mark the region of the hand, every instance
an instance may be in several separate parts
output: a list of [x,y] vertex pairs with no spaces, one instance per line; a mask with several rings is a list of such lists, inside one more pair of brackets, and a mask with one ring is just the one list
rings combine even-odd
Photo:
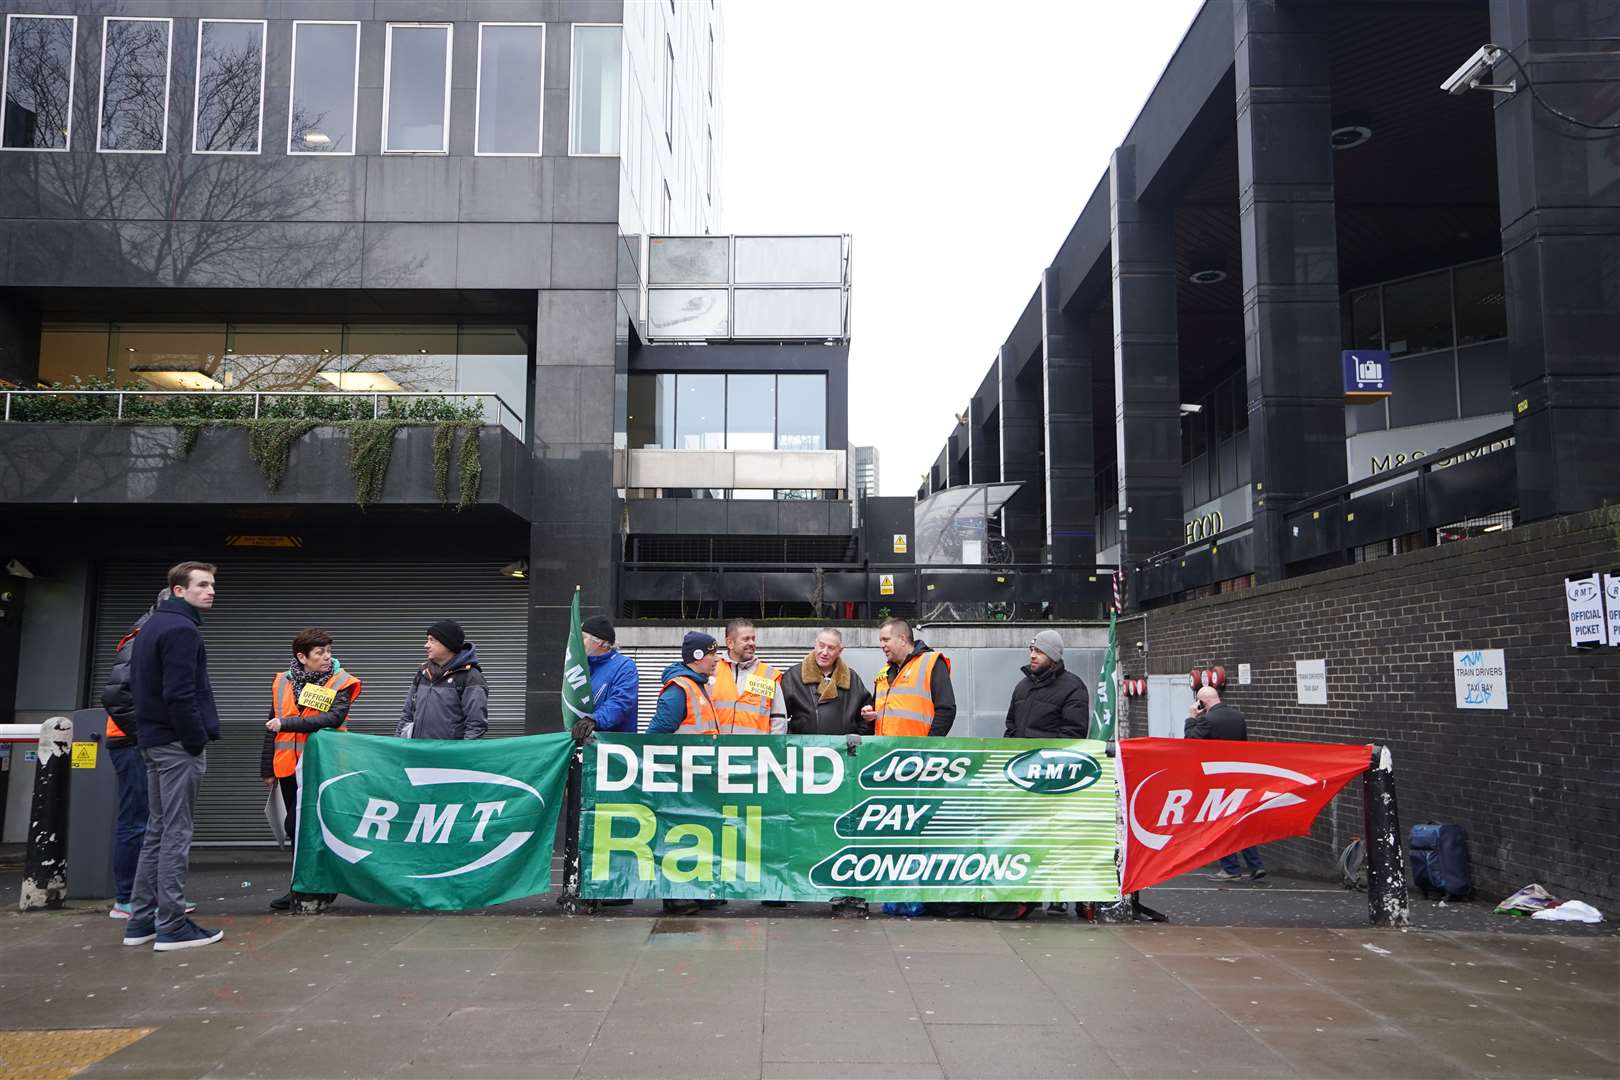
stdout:
[[1198,719],[1203,713],[1203,705],[1196,701],[1189,706],[1188,714],[1188,719]]
[[277,779],[273,776],[268,777],[262,777],[262,782],[267,788],[275,786]]
[[595,723],[592,716],[583,716],[576,721],[572,728],[572,736],[575,743],[583,744],[589,741],[595,733]]
[[863,707],[860,714],[863,720],[874,721],[877,719],[877,711],[873,706],[869,705]]
[[272,718],[266,722],[265,727],[270,731],[278,734],[282,726],[281,718]]

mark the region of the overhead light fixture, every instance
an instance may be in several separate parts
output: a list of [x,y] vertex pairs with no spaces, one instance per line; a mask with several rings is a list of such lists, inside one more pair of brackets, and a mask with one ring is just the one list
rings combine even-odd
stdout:
[[1185,416],[1196,415],[1202,412],[1203,407],[1201,404],[1187,403],[1181,403],[1179,406],[1179,412],[1181,416]]
[[419,354],[428,354],[429,349],[425,347],[421,347],[423,348],[419,348]]
[[528,575],[528,563],[526,559],[520,559],[502,567],[499,572],[501,575],[517,579],[526,579]]
[[205,373],[197,370],[154,369],[137,365],[130,368],[132,374],[140,375],[143,380],[161,389],[200,391],[205,390],[225,390],[224,384]]
[[125,349],[129,353],[134,353],[138,351],[135,346],[130,346]]
[[1190,283],[1200,285],[1211,285],[1227,280],[1226,253],[1218,247],[1210,247],[1202,250],[1194,251],[1188,261],[1189,269],[1188,279]]
[[320,371],[318,377],[341,391],[366,392],[397,392],[402,390],[402,386],[383,372],[356,372]]
[[1203,285],[1215,284],[1226,280],[1228,276],[1226,270],[1216,269],[1203,269],[1190,273],[1189,280],[1192,284]]
[[1330,145],[1336,151],[1344,151],[1361,145],[1369,141],[1372,136],[1372,130],[1368,125],[1357,123],[1348,123],[1335,127],[1330,134]]
[[331,141],[330,137],[324,133],[311,131],[307,132],[303,135],[303,140],[306,145],[319,146],[330,145]]

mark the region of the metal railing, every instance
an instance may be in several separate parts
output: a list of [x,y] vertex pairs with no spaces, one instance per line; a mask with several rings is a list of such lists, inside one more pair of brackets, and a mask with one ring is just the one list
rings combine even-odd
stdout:
[[[252,398],[252,415],[241,419],[261,419],[265,399],[305,397],[332,398],[348,401],[371,398],[373,420],[386,418],[382,402],[398,399],[476,400],[495,403],[495,423],[514,434],[520,440],[524,438],[524,419],[496,393],[448,391],[428,392],[396,391],[242,391],[174,390],[90,390],[68,389],[24,390],[0,390],[4,401],[0,421],[13,422],[13,398],[24,399],[43,397],[110,397],[115,399],[114,420],[124,421],[126,398],[187,398],[202,397],[243,401]],[[161,424],[165,417],[137,417]],[[487,420],[489,411],[486,405],[483,409]]]

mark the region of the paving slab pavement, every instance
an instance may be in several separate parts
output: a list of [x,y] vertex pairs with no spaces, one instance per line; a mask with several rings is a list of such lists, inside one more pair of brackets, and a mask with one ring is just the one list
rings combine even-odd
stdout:
[[[322,917],[271,916],[263,904],[285,886],[285,855],[199,850],[191,881],[203,923],[226,930],[222,944],[167,955],[120,945],[122,923],[107,918],[104,902],[72,901],[64,911],[0,914],[0,1075],[7,1075],[7,1039],[37,1029],[150,1029],[80,1076],[307,1077],[807,1078],[1425,1076],[1620,1077],[1620,939],[1613,922],[1594,927],[1544,924],[1489,915],[1489,905],[1416,905],[1412,930],[1368,929],[1364,897],[1298,878],[1220,886],[1190,875],[1148,896],[1173,922],[1111,926],[1038,914],[1022,922],[886,918],[831,920],[824,904],[772,909],[741,902],[699,917],[664,918],[653,903],[566,917],[547,896],[473,914],[403,913],[347,901]],[[0,871],[0,890],[11,896],[16,883]]]

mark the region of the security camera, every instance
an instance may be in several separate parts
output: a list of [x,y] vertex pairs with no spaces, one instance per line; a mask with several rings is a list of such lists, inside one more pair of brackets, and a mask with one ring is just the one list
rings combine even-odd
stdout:
[[1460,95],[1480,85],[1480,80],[1485,77],[1499,57],[1502,51],[1491,45],[1485,45],[1480,48],[1441,84],[1442,90],[1452,95]]
[[34,573],[16,559],[11,559],[6,563],[5,568],[6,572],[14,576],[26,579],[30,579],[35,577]]

